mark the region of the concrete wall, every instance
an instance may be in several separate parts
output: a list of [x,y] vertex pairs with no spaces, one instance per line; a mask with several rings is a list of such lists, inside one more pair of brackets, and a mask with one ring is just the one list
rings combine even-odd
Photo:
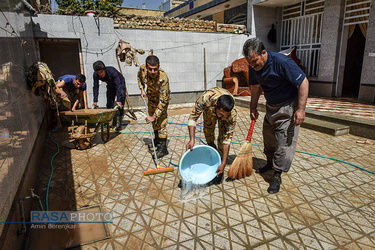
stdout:
[[370,102],[375,102],[375,70],[375,0],[372,0],[372,3],[370,11],[369,21],[366,39],[366,43],[365,47],[363,65],[361,77],[361,83],[359,95],[359,100]]
[[[93,83],[92,76],[93,72],[92,65],[96,60],[101,60],[108,66],[118,67],[115,55],[115,49],[120,39],[128,42],[137,49],[144,49],[146,53],[137,57],[143,65],[150,49],[154,49],[154,55],[158,56],[161,62],[161,67],[168,75],[172,93],[197,92],[204,90],[204,48],[206,55],[206,69],[207,89],[216,86],[216,80],[221,80],[223,75],[223,69],[242,56],[242,45],[248,37],[244,35],[196,32],[183,32],[156,30],[126,29],[113,29],[113,19],[102,17],[97,21],[90,17],[81,17],[41,15],[32,19],[40,29],[35,31],[36,37],[47,35],[48,38],[61,39],[79,38],[81,42],[85,75],[87,76],[89,106],[93,101],[92,90]],[[133,66],[124,67],[124,63],[120,63],[126,79],[129,95],[140,95],[137,80],[138,67]],[[99,106],[105,106],[106,101],[105,90],[105,84],[100,84]],[[196,100],[185,100],[192,102]]]
[[[325,1],[321,43],[321,51],[319,65],[319,71],[317,85],[315,86],[313,81],[310,85],[311,92],[321,96],[330,96],[334,95],[338,75],[338,62],[340,53],[341,39],[341,33],[343,20],[342,20],[344,11],[345,1],[343,0],[333,0],[329,1]],[[345,62],[345,57],[343,59]]]
[[[348,34],[348,28],[343,26],[343,18],[345,11],[345,0],[333,0],[329,1],[325,0],[325,4],[321,46],[321,52],[319,66],[319,74],[317,78],[310,81],[310,94],[317,96],[341,96],[343,87],[346,54]],[[374,44],[375,40],[375,14],[374,7],[375,1],[373,0],[370,15],[367,33],[365,49],[362,70],[360,90],[358,100],[369,102],[375,102],[375,84],[374,80],[375,76],[375,48]]]
[[[28,67],[37,60],[37,56],[32,27],[32,20],[29,14],[3,12],[0,16],[0,22],[2,26],[0,33],[0,139],[0,221],[4,222],[15,216],[16,220],[20,222],[19,211],[17,205],[18,197],[30,195],[29,188],[35,188],[35,180],[39,157],[35,158],[31,157],[38,149],[43,148],[44,142],[40,143],[36,146],[36,142],[44,116],[44,109],[41,98],[32,94],[27,85],[25,74]],[[0,223],[0,249],[16,249],[14,248],[2,248],[5,232],[11,231],[13,237],[17,237],[17,224],[4,224]],[[5,25],[8,21],[9,25]]]
[[272,51],[275,52],[280,51],[279,47],[277,47],[277,41],[276,43],[272,43],[267,39],[268,34],[271,29],[273,24],[274,24],[278,34],[278,29],[282,27],[278,27],[277,22],[277,8],[264,7],[260,6],[253,6],[254,10],[254,22],[252,26],[256,27],[255,28],[255,34],[251,34],[261,39],[265,46],[266,50]]
[[[280,51],[280,40],[281,18],[281,8],[275,8],[252,5],[258,1],[254,0],[248,0],[248,7],[247,11],[248,15],[247,20],[247,28],[251,35],[255,36],[262,40],[265,46],[266,50],[275,52]],[[277,39],[276,43],[272,43],[267,39],[268,34],[272,27],[273,23],[276,30]]]

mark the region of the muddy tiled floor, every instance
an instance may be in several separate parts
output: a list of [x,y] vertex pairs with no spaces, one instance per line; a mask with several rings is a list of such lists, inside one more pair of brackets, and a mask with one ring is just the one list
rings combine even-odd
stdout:
[[[213,185],[205,188],[202,197],[181,202],[181,189],[176,186],[180,179],[177,166],[174,172],[148,176],[143,176],[143,171],[153,169],[155,165],[145,143],[149,142],[148,125],[143,123],[145,114],[137,111],[138,123],[130,123],[118,134],[111,133],[111,138],[105,145],[98,135],[93,146],[86,150],[72,150],[60,147],[60,152],[53,160],[54,171],[49,192],[49,210],[73,210],[91,206],[98,206],[103,210],[113,211],[114,222],[107,225],[110,238],[84,245],[82,249],[267,249],[343,249],[372,249],[375,243],[375,175],[359,168],[375,171],[375,144],[370,145],[355,143],[363,138],[351,135],[335,137],[302,128],[300,135],[296,154],[290,172],[282,175],[282,184],[280,192],[276,194],[267,194],[268,183],[271,173],[261,175],[254,173],[249,177],[231,182],[224,180],[220,185]],[[188,109],[170,112],[168,129],[169,135],[169,154],[160,160],[161,167],[170,167],[178,163],[188,141],[187,132]],[[250,124],[248,109],[239,108],[239,117],[230,152],[231,160],[238,153],[245,138]],[[49,139],[46,143],[46,151],[39,179],[39,195],[45,198],[47,185],[51,173],[50,164],[51,157],[56,153],[56,145]],[[256,124],[252,141],[253,145],[254,169],[265,165],[265,157],[262,152],[261,117]],[[71,234],[66,236],[65,245],[58,245],[55,240],[45,244],[45,249],[68,247],[72,239]],[[43,237],[43,232],[36,229],[31,232],[29,248],[33,250],[33,243]],[[58,144],[67,138],[66,132],[61,131],[51,135]],[[197,136],[203,137],[203,133],[198,131]],[[196,145],[203,144],[197,138]]]
[[[307,100],[306,108],[311,110],[315,110],[330,113],[348,116],[366,119],[371,120],[375,120],[375,105],[369,103],[361,102],[354,98],[323,98],[309,97]],[[250,96],[235,97],[243,100],[250,100]],[[265,99],[263,95],[262,95],[259,100],[260,103],[265,103]]]

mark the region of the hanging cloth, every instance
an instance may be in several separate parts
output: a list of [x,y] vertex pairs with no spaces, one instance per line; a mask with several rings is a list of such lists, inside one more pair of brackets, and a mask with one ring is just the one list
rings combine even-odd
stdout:
[[143,54],[146,52],[142,49],[138,49],[138,50],[132,47],[129,43],[122,40],[120,40],[118,45],[116,49],[116,53],[119,58],[121,62],[125,62],[125,66],[132,66],[133,62],[136,67],[139,67],[140,64],[136,53]]
[[272,43],[275,43],[276,41],[276,31],[274,27],[274,24],[272,24],[272,27],[267,36],[268,40]]

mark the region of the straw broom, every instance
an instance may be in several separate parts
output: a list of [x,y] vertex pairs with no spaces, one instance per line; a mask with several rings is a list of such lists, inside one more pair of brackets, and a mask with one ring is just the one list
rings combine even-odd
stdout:
[[245,144],[242,147],[239,153],[229,169],[228,173],[228,177],[234,179],[238,179],[246,177],[251,175],[252,173],[253,168],[252,153],[252,148],[251,139],[254,127],[255,121],[256,120],[252,120]]

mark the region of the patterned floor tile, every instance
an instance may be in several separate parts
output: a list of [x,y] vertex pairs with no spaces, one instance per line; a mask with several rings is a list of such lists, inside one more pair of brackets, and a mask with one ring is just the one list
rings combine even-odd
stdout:
[[[203,188],[199,198],[181,202],[181,190],[177,186],[180,179],[177,166],[173,172],[148,176],[144,176],[143,171],[155,168],[155,163],[146,144],[151,141],[147,123],[143,124],[144,112],[137,112],[138,122],[129,121],[120,134],[111,133],[109,142],[103,143],[98,135],[95,139],[93,147],[81,151],[62,148],[53,162],[54,172],[50,183],[49,196],[50,210],[59,208],[78,209],[86,206],[97,205],[103,210],[113,211],[113,223],[108,226],[111,239],[86,245],[82,249],[271,249],[336,249],[340,248],[359,249],[370,249],[375,243],[373,239],[375,234],[375,176],[359,168],[375,171],[374,145],[357,144],[356,141],[364,138],[350,135],[335,137],[302,128],[295,157],[290,171],[282,176],[283,182],[279,193],[271,195],[267,191],[272,173],[254,174],[241,180],[231,181],[224,180],[221,184]],[[173,111],[174,115],[169,117],[168,134],[169,132],[168,155],[162,158],[159,163],[161,167],[170,167],[178,163],[188,141],[186,124],[189,114],[184,111]],[[230,159],[234,159],[246,137],[250,122],[247,109],[239,108],[238,122],[230,152]],[[51,157],[57,152],[53,142],[47,141],[45,155],[39,176],[39,193],[45,197],[51,171],[50,163]],[[254,168],[259,168],[266,163],[262,145],[262,123],[257,121],[252,140],[253,148]],[[54,138],[60,143],[67,138],[63,132],[54,133]],[[198,126],[196,136],[204,138],[202,129]],[[196,145],[204,144],[197,138]],[[265,113],[260,113],[260,122]]]
[[[375,120],[375,108],[373,103],[369,103],[361,102],[354,98],[340,98],[308,97],[306,107],[307,109],[320,111],[335,114],[345,115],[348,116],[362,118],[364,119]],[[261,95],[259,99],[259,103],[266,103],[264,96],[265,95]],[[240,97],[235,97],[244,100],[250,100],[251,96],[242,96]]]

